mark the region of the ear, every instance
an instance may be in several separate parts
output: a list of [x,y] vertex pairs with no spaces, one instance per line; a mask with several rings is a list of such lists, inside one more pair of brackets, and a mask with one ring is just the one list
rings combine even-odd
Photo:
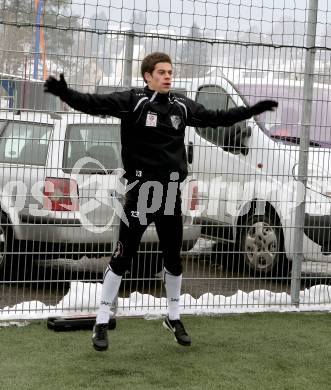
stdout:
[[145,72],[144,74],[144,78],[146,81],[147,82],[151,80],[152,79],[152,75],[148,72]]

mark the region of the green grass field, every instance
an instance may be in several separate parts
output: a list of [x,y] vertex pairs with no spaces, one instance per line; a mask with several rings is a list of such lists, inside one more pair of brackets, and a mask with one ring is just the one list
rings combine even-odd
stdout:
[[91,331],[55,332],[47,329],[45,321],[33,322],[25,327],[0,328],[1,363],[0,380],[0,389],[179,389],[267,389],[329,389],[331,385],[331,313],[295,313],[279,314],[267,313],[263,314],[230,315],[219,317],[183,317],[183,321],[193,340],[192,347],[183,347],[175,343],[171,335],[162,328],[160,320],[147,321],[143,319],[118,318],[117,329],[109,332],[110,348],[107,352],[95,352],[90,341]]

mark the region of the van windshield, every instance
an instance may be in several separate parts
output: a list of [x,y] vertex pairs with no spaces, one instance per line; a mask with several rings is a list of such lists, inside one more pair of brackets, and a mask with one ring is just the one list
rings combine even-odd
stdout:
[[[244,84],[235,86],[250,106],[260,100],[269,99],[277,100],[279,104],[278,108],[274,111],[268,111],[258,116],[259,122],[270,137],[280,142],[287,144],[299,144],[300,140],[302,125],[301,123],[304,98],[302,86],[292,85],[255,85]],[[331,148],[331,136],[329,127],[331,122],[331,93],[330,86],[327,85],[322,88],[315,87],[313,92],[312,111],[310,133],[310,146],[317,147]]]

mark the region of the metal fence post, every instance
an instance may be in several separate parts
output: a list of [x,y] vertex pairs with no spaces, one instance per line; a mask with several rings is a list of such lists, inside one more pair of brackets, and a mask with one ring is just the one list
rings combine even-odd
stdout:
[[[129,30],[125,36],[124,64],[123,71],[123,86],[129,88],[131,87],[132,83],[132,67],[133,61],[134,39],[134,30]],[[114,240],[113,250],[115,251],[118,240],[119,234],[119,230],[120,218],[116,219],[117,224],[116,235],[116,240]],[[115,316],[117,311],[118,305],[118,294],[117,294],[112,306],[111,309]],[[119,199],[120,194],[116,194],[117,199]],[[124,202],[124,199],[120,199],[121,202]],[[119,179],[123,184],[124,184],[123,180]]]
[[126,35],[125,44],[125,48],[124,69],[124,76],[123,85],[126,87],[131,87],[132,81],[132,67],[133,61],[134,39],[134,32],[133,30],[129,30]]
[[318,0],[310,0],[309,5],[307,39],[307,48],[305,60],[304,89],[304,96],[301,133],[300,138],[300,144],[297,193],[295,219],[294,244],[293,248],[294,252],[293,257],[291,284],[291,301],[292,305],[299,306],[299,299],[303,253],[303,239],[304,229],[305,205],[308,165],[308,157],[310,141],[310,129],[314,76],[315,46],[318,4]]

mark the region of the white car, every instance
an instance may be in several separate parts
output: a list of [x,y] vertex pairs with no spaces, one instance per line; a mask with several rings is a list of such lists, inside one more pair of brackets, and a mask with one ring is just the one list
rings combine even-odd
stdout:
[[[120,150],[120,121],[115,118],[103,118],[74,113],[48,114],[30,111],[18,113],[0,110],[0,187],[1,191],[0,206],[0,267],[8,266],[27,250],[32,251],[41,260],[50,256],[54,258],[64,256],[78,258],[83,255],[95,257],[104,255],[112,251],[117,238],[121,206],[125,191],[125,181],[122,177]],[[191,176],[183,184],[183,218],[184,222],[183,251],[188,250],[193,247],[200,235],[200,226],[194,225],[188,209],[195,207],[196,183]],[[142,253],[140,259],[146,258],[142,254],[155,253],[158,248],[158,239],[154,225],[150,225],[142,238],[140,249]],[[160,271],[161,263],[158,256],[153,272]],[[145,268],[140,265],[139,270]]]

